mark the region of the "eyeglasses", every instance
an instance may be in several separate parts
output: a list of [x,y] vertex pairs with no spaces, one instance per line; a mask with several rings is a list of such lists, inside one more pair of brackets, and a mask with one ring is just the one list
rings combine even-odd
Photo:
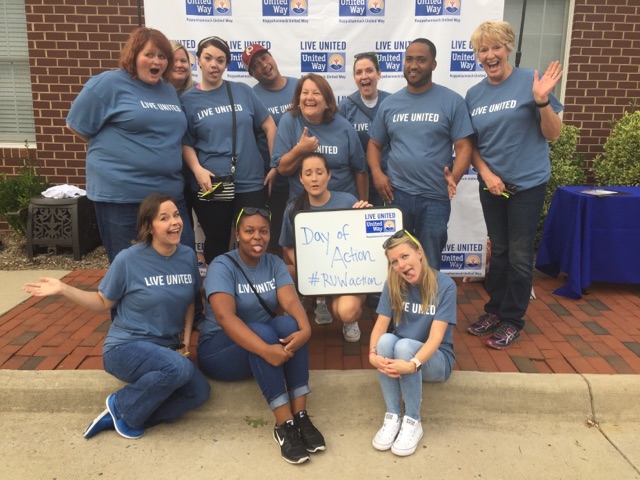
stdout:
[[389,247],[392,240],[402,238],[403,236],[407,236],[419,247],[421,246],[420,245],[416,238],[407,231],[403,229],[398,231],[391,236],[385,240],[382,246],[385,250]]
[[362,52],[354,55],[354,59],[357,61],[363,58],[367,58],[373,61],[376,66],[378,66],[379,65],[378,56],[377,52],[372,51],[370,52]]
[[237,231],[239,221],[243,215],[251,216],[257,214],[258,214],[267,219],[271,222],[271,214],[270,210],[261,208],[251,207],[243,207],[240,211],[237,217],[235,224]]
[[210,36],[203,39],[198,42],[198,51],[202,45],[208,42],[219,42],[226,46],[228,50],[228,47],[229,49],[227,42],[223,39],[217,36]]

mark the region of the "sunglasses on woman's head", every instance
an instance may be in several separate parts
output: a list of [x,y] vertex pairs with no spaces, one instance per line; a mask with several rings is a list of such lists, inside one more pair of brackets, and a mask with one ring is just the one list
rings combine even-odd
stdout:
[[384,241],[383,245],[382,245],[385,250],[389,247],[392,240],[402,238],[403,236],[407,236],[418,246],[420,245],[419,244],[415,237],[405,230],[404,229],[398,231]]
[[365,58],[372,60],[375,65],[379,66],[378,56],[377,52],[363,52],[354,55],[354,58],[356,61]]
[[271,222],[271,214],[270,210],[261,208],[251,207],[243,207],[240,211],[237,217],[235,225],[237,230],[239,221],[243,215],[251,216],[257,214],[258,214],[267,219]]

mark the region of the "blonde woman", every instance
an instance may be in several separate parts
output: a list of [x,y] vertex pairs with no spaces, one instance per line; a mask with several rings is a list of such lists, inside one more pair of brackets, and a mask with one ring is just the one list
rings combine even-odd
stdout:
[[171,75],[169,81],[174,87],[179,95],[180,95],[194,86],[191,73],[191,64],[190,55],[185,46],[180,43],[171,40],[171,46],[173,50],[174,60],[171,70]]
[[[373,447],[379,450],[389,450],[399,456],[407,456],[414,453],[423,434],[420,416],[423,382],[441,382],[449,379],[455,360],[453,345],[453,330],[456,323],[456,286],[452,279],[429,266],[423,248],[416,238],[404,230],[400,230],[384,242],[383,246],[389,263],[388,277],[383,289],[377,310],[378,316],[370,337],[369,362],[377,369],[386,407],[386,412],[382,426],[373,439]],[[402,414],[402,403],[404,403],[404,418]],[[387,333],[392,322],[392,332]]]

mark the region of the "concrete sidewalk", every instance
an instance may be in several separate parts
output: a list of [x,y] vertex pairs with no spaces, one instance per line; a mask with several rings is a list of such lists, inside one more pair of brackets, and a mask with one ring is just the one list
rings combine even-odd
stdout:
[[170,478],[225,479],[341,478],[392,479],[640,479],[640,376],[619,375],[553,375],[464,372],[456,371],[446,384],[425,384],[422,415],[425,434],[417,453],[404,459],[372,449],[371,442],[385,411],[375,371],[312,371],[309,410],[327,440],[327,451],[313,455],[311,461],[299,466],[289,465],[280,458],[278,448],[272,437],[273,419],[254,381],[226,383],[212,382],[212,398],[206,405],[172,425],[158,425],[138,440],[125,440],[113,432],[105,432],[88,441],[81,436],[84,429],[103,408],[106,396],[121,384],[102,371],[5,371],[0,371],[0,422],[2,426],[0,478],[27,479],[161,479]]

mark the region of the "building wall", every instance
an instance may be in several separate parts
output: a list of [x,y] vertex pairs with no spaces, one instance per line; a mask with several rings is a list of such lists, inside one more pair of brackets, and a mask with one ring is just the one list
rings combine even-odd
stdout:
[[566,88],[564,122],[581,128],[581,135],[578,149],[583,155],[588,166],[596,155],[603,152],[603,145],[611,131],[610,120],[619,118],[625,110],[630,111],[630,103],[640,98],[640,3],[636,0],[576,0],[573,18],[573,28],[568,64],[565,68]]
[[[85,187],[85,145],[66,130],[65,119],[71,104],[87,79],[105,70],[116,68],[121,47],[128,35],[138,24],[138,0],[112,0],[105,2],[94,0],[25,0],[35,119],[37,151],[31,151],[31,157],[37,159],[49,181],[55,184],[67,183]],[[610,131],[610,120],[620,116],[632,100],[640,98],[640,3],[636,0],[576,0],[568,64],[565,68],[566,95],[564,121],[581,129],[579,149],[588,163],[599,153]],[[0,148],[0,170],[13,174],[25,151]]]

